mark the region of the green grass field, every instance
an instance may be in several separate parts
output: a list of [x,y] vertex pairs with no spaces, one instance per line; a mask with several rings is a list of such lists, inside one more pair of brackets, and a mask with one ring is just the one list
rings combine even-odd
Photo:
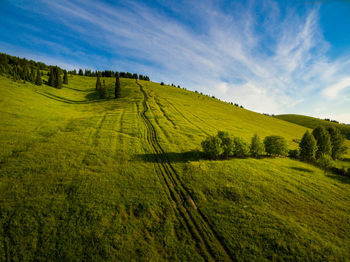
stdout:
[[347,138],[348,139],[350,139],[350,126],[348,125],[341,124],[328,121],[312,117],[302,115],[288,114],[283,114],[285,115],[280,115],[274,116],[277,118],[283,120],[303,126],[313,129],[319,126],[325,126],[325,127],[329,126],[333,126],[339,129]]
[[146,261],[207,261],[254,260],[345,261],[350,259],[350,178],[325,173],[314,166],[287,158],[239,159],[212,161],[204,159],[199,151],[201,141],[209,134],[214,134],[219,130],[227,131],[248,141],[257,132],[261,137],[274,134],[286,137],[290,148],[297,148],[296,139],[300,139],[307,128],[302,126],[242,109],[196,93],[151,82],[121,79],[122,99],[113,99],[114,78],[105,78],[111,97],[102,101],[95,90],[96,78],[74,76],[69,78],[69,85],[59,90],[44,85],[39,87],[29,83],[15,82],[0,76],[0,261],[52,260],[73,261],[85,260]]

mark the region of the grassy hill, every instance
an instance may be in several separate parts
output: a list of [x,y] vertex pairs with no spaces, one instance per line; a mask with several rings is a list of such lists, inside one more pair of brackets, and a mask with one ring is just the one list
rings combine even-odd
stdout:
[[288,114],[282,114],[284,115],[280,115],[274,116],[277,118],[283,120],[303,126],[313,129],[319,126],[333,126],[339,129],[347,138],[348,139],[350,139],[350,126],[348,125],[341,124],[324,120],[312,117],[302,115]]
[[[219,130],[225,130],[248,141],[255,132],[263,136],[275,134],[287,138],[290,149],[298,147],[294,139],[299,139],[308,128],[242,109],[199,94],[173,87],[160,85],[152,82],[121,79],[122,98],[100,100],[95,90],[96,78],[75,76],[69,78],[69,85],[61,89],[13,81],[0,76],[0,260],[112,260],[123,261],[138,260],[151,261],[174,260],[180,261],[281,260],[347,260],[350,256],[350,178],[327,174],[313,166],[286,158],[238,159],[219,161],[205,160],[198,151],[201,141],[209,134],[214,134]],[[114,78],[104,79],[112,97]]]

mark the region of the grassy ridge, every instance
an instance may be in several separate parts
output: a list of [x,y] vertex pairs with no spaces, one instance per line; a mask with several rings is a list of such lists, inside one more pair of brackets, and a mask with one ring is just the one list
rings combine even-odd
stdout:
[[[39,87],[30,84],[16,83],[0,77],[0,202],[0,260],[48,260],[53,259],[70,260],[189,260],[198,261],[215,257],[215,252],[206,256],[191,228],[179,214],[179,206],[169,193],[171,187],[166,187],[159,167],[159,150],[163,150],[162,161],[169,161],[177,176],[174,186],[182,185],[179,194],[188,194],[193,204],[186,207],[196,223],[196,212],[201,212],[205,226],[193,226],[200,231],[211,230],[233,259],[268,260],[274,259],[325,260],[344,260],[350,256],[350,224],[348,218],[350,214],[350,182],[348,178],[325,174],[317,168],[291,159],[235,159],[224,161],[207,161],[197,151],[203,138],[219,129],[228,131],[247,140],[256,132],[261,136],[275,134],[285,136],[291,149],[298,146],[293,140],[300,138],[307,128],[284,121],[254,113],[195,93],[146,81],[139,81],[148,97],[146,116],[153,127],[160,148],[154,151],[149,140],[150,131],[142,118],[144,107],[144,96],[134,80],[122,79],[122,100],[112,99],[114,79],[105,78],[111,98],[101,101],[94,89],[96,78],[73,76],[66,87],[60,90],[45,86]],[[220,250],[220,244],[212,242],[206,250]],[[198,232],[205,244],[205,232]]]
[[348,139],[350,139],[350,126],[342,124],[332,122],[312,117],[302,115],[288,114],[283,114],[285,115],[280,115],[274,116],[277,118],[283,120],[303,126],[313,129],[319,126],[333,126],[339,129],[347,138]]

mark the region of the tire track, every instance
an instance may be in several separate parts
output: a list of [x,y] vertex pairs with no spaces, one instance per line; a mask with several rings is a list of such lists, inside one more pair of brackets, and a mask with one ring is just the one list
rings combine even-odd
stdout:
[[136,82],[144,96],[143,105],[143,111],[141,112],[141,116],[147,128],[147,140],[154,152],[161,175],[164,179],[165,185],[170,193],[173,202],[175,203],[176,209],[185,223],[195,241],[200,253],[206,261],[229,261],[233,260],[230,255],[230,253],[226,246],[218,239],[220,239],[209,224],[206,218],[197,207],[190,194],[186,189],[179,178],[179,177],[167,158],[164,151],[160,145],[155,128],[145,113],[149,111],[147,103],[148,98],[147,94],[140,83]]

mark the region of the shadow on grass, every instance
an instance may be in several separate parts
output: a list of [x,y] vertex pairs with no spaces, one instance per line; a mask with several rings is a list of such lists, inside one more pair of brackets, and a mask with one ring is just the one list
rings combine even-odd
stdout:
[[[171,162],[180,163],[184,163],[190,161],[198,161],[203,159],[207,159],[204,154],[205,153],[195,150],[180,153],[174,152],[164,153],[164,156]],[[151,154],[153,153],[149,154],[136,154],[135,157],[137,159],[142,160],[146,162],[157,162],[157,154]]]
[[342,161],[346,162],[350,162],[350,158],[343,158]]
[[87,90],[83,90],[70,87],[66,86],[63,87],[69,89],[80,92],[90,92],[90,93],[95,91],[91,89]]
[[350,184],[350,177],[348,176],[340,175],[331,173],[327,173],[326,176],[330,178],[335,179],[343,183]]
[[315,172],[311,170],[306,168],[294,167],[288,167],[291,169],[298,171],[312,173]]
[[93,92],[89,94],[86,95],[87,100],[73,100],[69,99],[59,96],[52,94],[48,92],[41,92],[37,91],[35,92],[50,99],[65,103],[70,104],[86,104],[103,102],[108,100],[112,100],[114,98],[109,98],[101,99],[100,100],[99,95],[97,92]]

